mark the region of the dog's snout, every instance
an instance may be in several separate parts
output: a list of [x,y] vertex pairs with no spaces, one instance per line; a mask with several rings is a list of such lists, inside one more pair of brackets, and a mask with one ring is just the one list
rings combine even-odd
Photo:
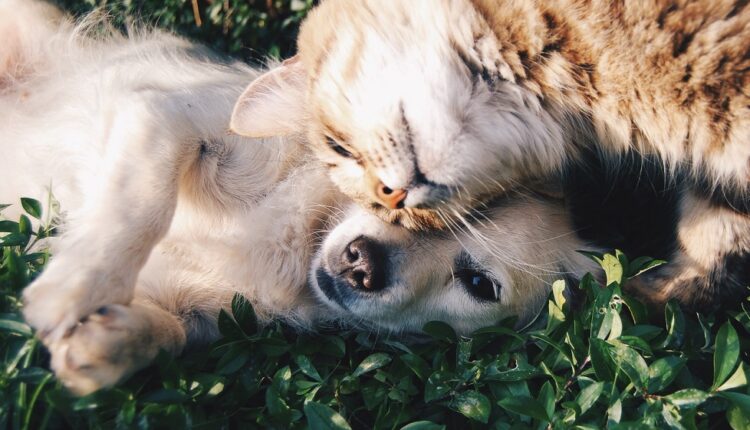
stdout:
[[359,237],[348,244],[343,252],[341,256],[341,262],[342,276],[352,289],[368,291],[374,291],[381,290],[385,285],[385,271],[386,261],[384,247],[372,239],[365,237]]

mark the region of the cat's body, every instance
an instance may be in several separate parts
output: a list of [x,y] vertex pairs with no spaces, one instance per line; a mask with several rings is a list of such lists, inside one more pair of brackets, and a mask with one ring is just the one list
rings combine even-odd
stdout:
[[743,1],[623,2],[568,0],[530,1],[513,0],[355,1],[326,0],[310,14],[300,33],[298,58],[254,83],[239,101],[232,126],[240,132],[257,136],[295,131],[285,123],[259,129],[242,121],[246,113],[269,115],[278,100],[275,84],[285,82],[299,88],[285,94],[284,107],[295,99],[318,156],[329,164],[331,176],[340,189],[387,220],[415,229],[463,225],[474,216],[472,210],[512,189],[562,179],[586,149],[602,152],[613,170],[627,151],[655,157],[672,179],[685,178],[677,223],[678,253],[653,284],[656,301],[706,295],[700,305],[710,305],[721,285],[709,280],[729,260],[745,261],[750,253],[750,141],[750,10]]

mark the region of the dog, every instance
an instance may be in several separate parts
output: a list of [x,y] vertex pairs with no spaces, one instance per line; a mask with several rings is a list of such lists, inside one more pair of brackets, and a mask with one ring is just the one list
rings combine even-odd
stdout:
[[[328,179],[325,167],[308,151],[304,136],[293,135],[280,139],[248,139],[226,133],[234,103],[247,82],[262,72],[217,55],[203,47],[157,30],[132,30],[127,37],[108,27],[106,20],[91,15],[77,24],[47,4],[17,0],[0,2],[0,32],[8,42],[0,46],[0,125],[6,157],[0,159],[4,180],[0,186],[0,201],[13,202],[23,195],[39,199],[49,214],[59,200],[58,235],[47,243],[54,255],[45,270],[24,292],[23,314],[51,353],[51,367],[69,390],[79,395],[113,385],[152,362],[160,349],[177,356],[187,347],[218,339],[217,316],[237,292],[251,301],[262,324],[277,318],[301,331],[334,326],[399,334],[416,333],[428,320],[443,320],[464,334],[514,315],[521,326],[537,314],[557,278],[575,279],[594,268],[592,262],[574,251],[589,246],[578,237],[562,200],[532,193],[515,195],[485,209],[474,222],[451,230],[419,233],[388,224],[348,200]],[[13,205],[2,213],[15,218],[21,210]]]

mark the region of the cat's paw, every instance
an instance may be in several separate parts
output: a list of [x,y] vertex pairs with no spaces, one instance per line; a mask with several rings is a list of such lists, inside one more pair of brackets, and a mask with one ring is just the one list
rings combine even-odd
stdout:
[[171,330],[176,322],[163,319],[163,315],[148,314],[148,308],[142,308],[119,305],[109,305],[101,308],[78,323],[66,336],[55,342],[48,345],[51,355],[51,366],[56,375],[66,388],[76,395],[85,395],[104,387],[111,387],[136,371],[149,365],[162,348],[174,353],[175,343],[182,345],[185,337],[174,336]]
[[81,267],[81,264],[66,264],[59,260],[52,262],[41,276],[25,289],[23,296],[24,303],[23,312],[26,321],[37,330],[37,336],[47,344],[55,343],[72,330],[84,318],[103,306],[114,303],[119,304],[128,304],[132,299],[133,287],[123,282],[123,277],[104,270],[98,270]]

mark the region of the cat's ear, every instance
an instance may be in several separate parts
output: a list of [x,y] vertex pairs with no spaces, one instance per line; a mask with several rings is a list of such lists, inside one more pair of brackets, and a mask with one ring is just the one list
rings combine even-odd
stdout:
[[286,60],[282,64],[258,77],[248,86],[235,104],[230,123],[230,130],[237,134],[255,138],[287,135],[302,131],[305,120],[305,90],[307,74],[303,64],[298,55]]

